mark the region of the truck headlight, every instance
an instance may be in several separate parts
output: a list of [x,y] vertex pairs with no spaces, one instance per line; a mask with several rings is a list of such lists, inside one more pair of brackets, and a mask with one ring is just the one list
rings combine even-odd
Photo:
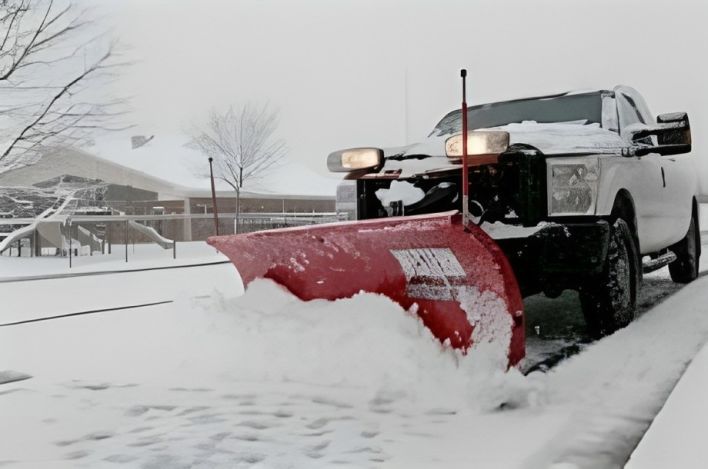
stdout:
[[[469,131],[467,137],[467,144],[468,156],[475,156],[498,155],[505,152],[509,146],[510,136],[508,132],[502,131]],[[452,136],[446,140],[445,146],[446,154],[449,158],[460,159],[463,153],[462,144],[463,142],[462,133]]]
[[591,215],[595,213],[596,208],[600,168],[598,157],[574,157],[569,158],[547,158],[548,192],[548,215]]
[[328,169],[332,172],[347,172],[366,169],[374,169],[379,168],[383,165],[384,159],[384,155],[383,150],[376,148],[353,148],[337,151],[332,153],[328,156],[327,161]]

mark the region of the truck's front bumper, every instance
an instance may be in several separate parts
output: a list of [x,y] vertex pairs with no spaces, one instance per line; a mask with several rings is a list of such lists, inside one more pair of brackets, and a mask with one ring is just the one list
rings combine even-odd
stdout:
[[577,289],[589,277],[602,271],[606,257],[610,230],[609,223],[603,219],[598,221],[559,224],[553,223],[543,226],[529,236],[495,239],[505,253],[513,268],[524,296],[544,291],[552,295],[566,289]]

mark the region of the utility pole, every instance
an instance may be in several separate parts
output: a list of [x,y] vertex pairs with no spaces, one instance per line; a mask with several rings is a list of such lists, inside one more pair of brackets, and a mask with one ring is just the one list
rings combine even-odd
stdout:
[[240,193],[242,188],[243,178],[243,167],[239,165],[239,175],[237,195],[236,208],[236,217],[235,232],[237,235],[240,231]]
[[[218,237],[219,234],[218,219],[218,212],[216,200],[215,187],[213,172],[213,157],[208,158],[210,169],[211,188],[213,208],[214,217],[215,233]],[[185,222],[191,223],[191,220]]]

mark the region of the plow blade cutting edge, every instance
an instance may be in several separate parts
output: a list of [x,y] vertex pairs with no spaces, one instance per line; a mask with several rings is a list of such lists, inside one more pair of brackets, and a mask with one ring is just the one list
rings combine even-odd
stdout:
[[273,230],[244,234],[210,237],[207,241],[228,257],[237,268],[245,287],[255,278],[269,278],[282,285],[302,300],[348,298],[362,291],[386,295],[407,310],[413,307],[424,323],[438,339],[466,352],[475,343],[496,341],[508,345],[509,366],[517,363],[524,357],[524,340],[523,307],[519,290],[514,274],[503,252],[487,234],[474,224],[463,230],[461,214],[455,211],[437,214],[369,220]]

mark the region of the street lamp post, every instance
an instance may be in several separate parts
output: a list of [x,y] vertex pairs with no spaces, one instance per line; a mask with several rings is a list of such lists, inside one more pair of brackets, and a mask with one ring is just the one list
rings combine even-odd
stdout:
[[216,200],[215,188],[213,172],[213,158],[209,157],[208,159],[210,167],[211,188],[213,209],[214,217],[215,233],[218,237],[219,234],[218,219],[218,212]]

